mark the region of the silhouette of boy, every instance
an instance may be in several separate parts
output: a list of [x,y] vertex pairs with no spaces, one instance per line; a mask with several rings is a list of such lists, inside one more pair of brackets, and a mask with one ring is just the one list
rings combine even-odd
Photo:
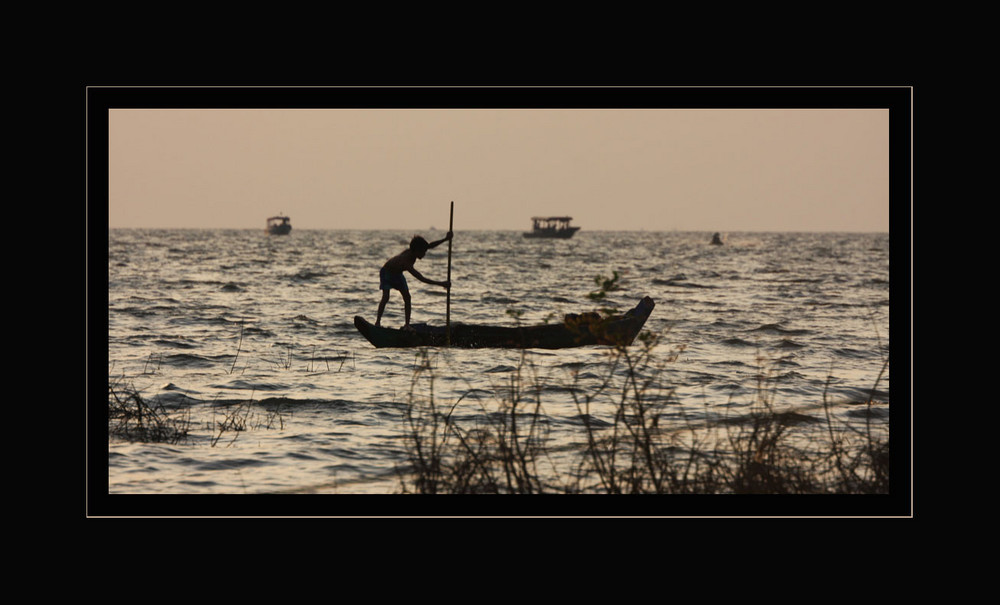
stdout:
[[408,271],[420,281],[450,289],[450,281],[436,281],[426,278],[415,269],[414,264],[416,260],[424,257],[428,249],[436,247],[446,241],[452,239],[453,234],[450,230],[443,239],[430,243],[420,236],[414,236],[410,243],[409,248],[387,261],[380,270],[380,288],[382,292],[382,297],[378,307],[377,319],[375,325],[380,326],[381,318],[389,298],[391,289],[399,290],[404,300],[405,320],[404,330],[410,327],[411,309],[411,298],[403,272]]

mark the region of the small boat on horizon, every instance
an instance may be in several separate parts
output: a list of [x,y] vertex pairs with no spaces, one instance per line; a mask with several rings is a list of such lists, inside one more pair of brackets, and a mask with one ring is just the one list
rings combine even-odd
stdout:
[[[464,348],[560,349],[593,345],[616,346],[629,346],[638,335],[655,306],[654,300],[646,296],[632,309],[625,313],[604,317],[595,312],[566,315],[562,322],[529,326],[497,326],[454,323],[450,326],[450,346]],[[448,328],[444,326],[430,326],[426,324],[411,324],[410,329],[388,328],[374,325],[360,316],[355,316],[354,323],[358,331],[376,348],[448,347]]]
[[289,234],[292,228],[290,224],[290,217],[279,215],[267,218],[266,227],[266,233],[272,235],[285,235]]
[[574,227],[569,224],[573,217],[563,216],[565,217],[532,217],[533,231],[523,233],[524,237],[529,238],[552,238],[567,239],[572,237],[581,227]]

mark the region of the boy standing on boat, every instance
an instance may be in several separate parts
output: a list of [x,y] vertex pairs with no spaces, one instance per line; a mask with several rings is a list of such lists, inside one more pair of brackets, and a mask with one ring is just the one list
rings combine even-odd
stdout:
[[382,297],[378,307],[377,317],[375,325],[380,326],[381,318],[389,298],[391,289],[399,290],[404,300],[405,322],[404,329],[409,328],[411,313],[411,299],[403,272],[408,271],[420,281],[450,289],[450,282],[430,280],[419,273],[414,266],[415,261],[424,257],[428,249],[433,248],[453,238],[453,234],[450,230],[443,239],[429,243],[422,236],[414,236],[410,243],[409,248],[387,261],[380,270],[380,288],[382,292]]

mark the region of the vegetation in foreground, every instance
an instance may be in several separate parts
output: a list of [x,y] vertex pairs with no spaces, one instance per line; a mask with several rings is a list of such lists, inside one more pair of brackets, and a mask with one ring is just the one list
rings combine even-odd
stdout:
[[132,384],[126,384],[123,379],[109,380],[108,399],[109,438],[115,438],[131,441],[153,442],[174,444],[186,441],[191,425],[190,416],[186,414],[181,416],[171,415],[161,403],[147,401]]
[[[142,396],[141,392],[123,378],[109,379],[108,402],[109,439],[134,442],[177,444],[186,443],[197,424],[192,420],[190,407],[168,410],[158,398],[147,399]],[[261,407],[255,405],[252,398],[233,403],[217,405],[210,421],[205,424],[211,432],[210,445],[214,447],[220,444],[231,446],[242,433],[251,430],[284,428],[284,417],[281,403]]]
[[674,494],[887,494],[889,490],[889,438],[871,423],[873,407],[881,404],[868,400],[864,405],[865,428],[858,432],[845,430],[835,419],[825,393],[822,404],[826,424],[808,415],[775,409],[774,384],[761,370],[755,396],[748,413],[704,423],[677,417],[681,408],[661,380],[665,367],[677,358],[675,353],[657,363],[652,354],[657,339],[643,333],[640,347],[611,349],[603,375],[585,386],[577,373],[560,391],[570,393],[579,415],[581,442],[570,445],[556,445],[549,437],[542,396],[549,390],[524,353],[518,366],[473,419],[461,411],[464,397],[447,406],[434,396],[435,362],[429,350],[419,351],[405,417],[409,466],[398,471],[403,493],[535,494],[539,493]]

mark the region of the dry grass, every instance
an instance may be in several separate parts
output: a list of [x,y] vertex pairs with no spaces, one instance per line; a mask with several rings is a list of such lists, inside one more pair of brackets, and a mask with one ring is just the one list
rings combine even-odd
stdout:
[[151,403],[142,398],[138,390],[130,383],[126,384],[123,378],[109,381],[109,436],[130,441],[157,442],[174,444],[186,441],[191,427],[190,415],[186,413],[171,414],[158,402]]
[[[859,406],[866,416],[865,431],[844,430],[825,394],[820,405],[825,421],[808,414],[778,410],[774,404],[775,383],[761,366],[754,400],[742,415],[709,420],[678,417],[683,411],[672,389],[663,386],[662,373],[676,360],[677,350],[658,360],[652,353],[659,340],[646,334],[637,347],[611,349],[601,377],[584,384],[573,371],[563,391],[570,393],[579,413],[581,441],[571,448],[549,439],[542,398],[547,388],[527,355],[522,354],[519,366],[493,391],[494,401],[483,404],[473,423],[468,420],[466,395],[445,406],[435,395],[435,359],[429,351],[418,352],[406,413],[409,467],[398,471],[402,492],[411,493],[783,494],[887,494],[889,489],[889,439],[871,425],[872,400]],[[456,409],[462,411],[465,421],[456,420]]]
[[[149,399],[143,397],[138,389],[123,378],[109,379],[108,413],[109,427],[109,438],[132,442],[160,443],[177,444],[187,442],[195,427],[191,414],[191,406],[168,410],[157,398]],[[274,405],[261,405],[254,402],[252,395],[250,399],[228,404],[218,404],[213,407],[212,419],[206,424],[211,433],[210,445],[214,447],[220,443],[229,446],[245,431],[268,429],[283,429],[286,424],[281,402]]]

